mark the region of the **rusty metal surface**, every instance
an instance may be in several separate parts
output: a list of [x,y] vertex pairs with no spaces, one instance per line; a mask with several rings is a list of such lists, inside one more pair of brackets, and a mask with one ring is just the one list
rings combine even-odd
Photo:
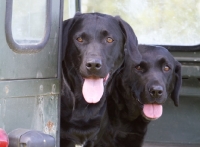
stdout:
[[20,128],[38,130],[56,137],[59,116],[58,118],[58,103],[59,99],[58,99],[60,91],[60,85],[58,79],[45,79],[41,80],[34,80],[10,81],[6,81],[0,82],[0,126],[6,130],[7,133],[15,129]]

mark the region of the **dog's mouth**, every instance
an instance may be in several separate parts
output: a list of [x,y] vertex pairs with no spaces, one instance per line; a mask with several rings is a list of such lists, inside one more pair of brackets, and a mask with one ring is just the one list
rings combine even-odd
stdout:
[[148,120],[155,120],[159,118],[160,117],[161,117],[163,110],[163,108],[161,104],[144,104],[143,107],[143,116]]
[[107,76],[105,78],[93,77],[84,78],[84,81],[82,89],[82,93],[84,98],[87,103],[95,103],[99,102],[103,95],[104,91],[104,86],[106,83],[109,77],[109,74],[107,74]]

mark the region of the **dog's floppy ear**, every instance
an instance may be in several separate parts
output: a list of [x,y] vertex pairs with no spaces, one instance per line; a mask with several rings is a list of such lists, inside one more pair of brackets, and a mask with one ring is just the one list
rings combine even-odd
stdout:
[[70,18],[72,19],[65,20],[63,23],[62,34],[62,61],[64,59],[66,51],[66,49],[68,42],[69,32],[72,27],[74,23],[74,18]]
[[179,105],[179,93],[182,83],[181,67],[181,64],[177,61],[176,61],[175,76],[175,82],[174,89],[171,94],[171,97],[174,102],[174,105],[177,106]]
[[141,60],[141,55],[138,50],[138,43],[137,38],[133,30],[129,24],[123,20],[118,16],[116,17],[115,17],[119,22],[119,24],[121,28],[123,33],[124,33],[126,41],[125,39],[125,49],[126,49],[128,54],[131,58],[136,64],[139,64]]

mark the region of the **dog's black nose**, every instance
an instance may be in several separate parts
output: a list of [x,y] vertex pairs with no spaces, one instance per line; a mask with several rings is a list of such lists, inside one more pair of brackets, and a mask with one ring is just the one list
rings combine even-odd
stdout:
[[149,90],[150,95],[154,98],[160,98],[162,96],[163,92],[163,87],[161,86],[152,86]]
[[86,63],[86,68],[89,70],[97,70],[101,69],[102,63],[100,59],[89,59]]

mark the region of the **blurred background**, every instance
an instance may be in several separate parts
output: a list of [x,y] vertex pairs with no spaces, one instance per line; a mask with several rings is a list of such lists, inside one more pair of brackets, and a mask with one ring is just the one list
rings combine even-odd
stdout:
[[[139,44],[176,45],[195,45],[199,44],[200,36],[200,2],[199,0],[114,0],[110,1],[106,0],[96,0],[92,1],[88,0],[81,0],[81,12],[85,13],[90,12],[100,12],[108,14],[115,16],[116,15],[120,16],[130,24],[133,28],[138,38]],[[68,7],[67,5],[65,11]]]

